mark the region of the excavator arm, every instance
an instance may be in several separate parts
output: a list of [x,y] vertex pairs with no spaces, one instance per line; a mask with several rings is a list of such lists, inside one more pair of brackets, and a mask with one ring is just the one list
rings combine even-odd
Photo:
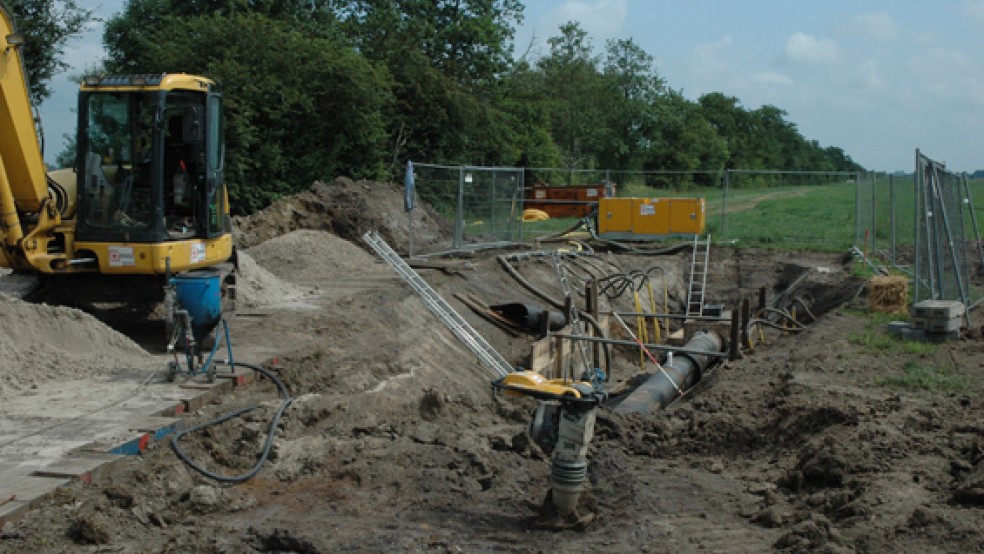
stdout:
[[0,128],[0,243],[2,250],[0,266],[33,268],[30,260],[44,243],[34,239],[60,224],[60,215],[53,205],[48,190],[47,177],[32,111],[24,65],[20,50],[24,37],[17,33],[10,13],[0,4]]

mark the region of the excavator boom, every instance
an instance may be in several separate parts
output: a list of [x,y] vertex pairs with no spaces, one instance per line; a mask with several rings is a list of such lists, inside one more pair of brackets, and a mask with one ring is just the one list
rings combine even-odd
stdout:
[[[3,131],[0,135],[0,170],[5,172],[12,198],[18,210],[30,213],[38,213],[43,202],[49,198],[45,168],[31,107],[24,65],[19,47],[24,38],[16,33],[11,15],[0,4],[0,46],[3,50],[0,60],[0,127]],[[12,210],[13,206],[2,205],[4,215]]]

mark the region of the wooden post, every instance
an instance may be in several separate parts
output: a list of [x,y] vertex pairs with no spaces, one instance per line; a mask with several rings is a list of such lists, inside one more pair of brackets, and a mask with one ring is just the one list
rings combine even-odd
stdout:
[[739,337],[740,325],[740,313],[736,306],[732,311],[729,344],[729,360],[736,360],[740,359]]
[[564,370],[563,349],[563,337],[556,336],[554,340],[555,358],[555,363],[554,378],[566,378]]
[[748,298],[743,298],[741,304],[741,334],[743,346],[750,351],[754,351],[754,345],[752,344],[749,332],[749,324],[751,317],[751,310]]
[[541,339],[545,338],[549,336],[550,328],[550,315],[549,310],[546,309],[541,312],[540,317],[540,337]]

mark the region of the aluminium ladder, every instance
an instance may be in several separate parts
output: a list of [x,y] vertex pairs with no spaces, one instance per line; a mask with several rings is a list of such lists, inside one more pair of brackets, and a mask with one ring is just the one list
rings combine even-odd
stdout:
[[694,240],[687,305],[686,317],[702,316],[704,303],[704,294],[706,286],[707,272],[711,237],[709,233],[702,241],[699,234],[694,234]]
[[446,325],[450,331],[469,348],[496,377],[504,377],[513,371],[513,367],[480,335],[439,295],[374,231],[367,231],[362,237],[365,242],[402,277],[421,298],[426,307]]

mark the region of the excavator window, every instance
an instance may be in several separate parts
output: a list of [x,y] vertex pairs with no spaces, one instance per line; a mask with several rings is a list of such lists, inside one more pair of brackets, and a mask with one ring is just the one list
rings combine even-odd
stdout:
[[90,227],[120,228],[137,230],[150,228],[153,214],[152,170],[153,124],[154,101],[149,95],[99,94],[88,97],[85,143],[85,158],[84,189],[86,196],[84,219]]
[[220,95],[196,90],[169,90],[123,91],[104,90],[84,91],[80,97],[79,163],[81,167],[78,236],[81,240],[140,242],[150,243],[216,237],[228,232],[231,225],[226,214],[227,195],[223,179],[222,161]]

